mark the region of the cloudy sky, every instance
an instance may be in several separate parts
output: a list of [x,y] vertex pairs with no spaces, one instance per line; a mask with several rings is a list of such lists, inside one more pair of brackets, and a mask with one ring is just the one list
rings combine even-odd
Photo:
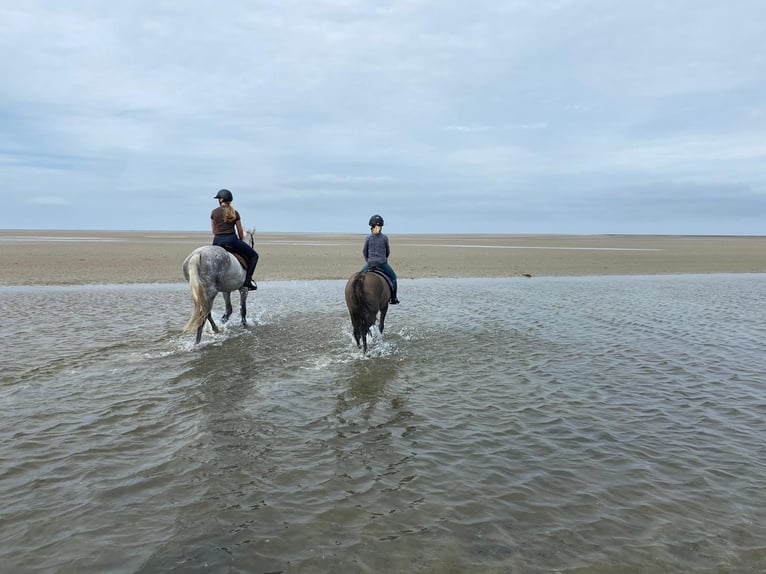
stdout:
[[766,4],[761,0],[470,0],[274,0],[270,1],[132,0],[122,3],[93,0],[6,0],[0,6],[0,229],[44,229],[207,230],[216,190],[229,187],[246,226],[265,231],[365,232],[370,214],[385,216],[387,232],[766,234]]

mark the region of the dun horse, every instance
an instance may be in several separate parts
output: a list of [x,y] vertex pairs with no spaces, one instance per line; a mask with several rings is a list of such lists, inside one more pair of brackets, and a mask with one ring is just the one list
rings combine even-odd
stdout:
[[[206,320],[209,322],[214,332],[218,333],[219,329],[212,317],[211,312],[214,299],[220,291],[223,295],[226,307],[225,313],[221,319],[223,323],[227,322],[233,311],[231,300],[231,292],[239,290],[240,298],[241,324],[247,328],[246,315],[246,301],[249,289],[243,287],[245,276],[245,270],[240,262],[233,254],[218,246],[208,245],[194,250],[183,262],[183,275],[189,283],[194,307],[191,317],[184,328],[185,333],[196,330],[196,343],[200,342],[203,328]],[[243,240],[253,247],[253,230],[247,230]]]
[[371,271],[364,271],[353,274],[349,279],[345,288],[345,297],[352,323],[354,339],[358,347],[363,348],[364,353],[368,351],[367,339],[370,329],[375,323],[378,312],[380,316],[378,329],[382,333],[384,329],[384,323],[391,295],[391,291],[387,280],[378,273]]

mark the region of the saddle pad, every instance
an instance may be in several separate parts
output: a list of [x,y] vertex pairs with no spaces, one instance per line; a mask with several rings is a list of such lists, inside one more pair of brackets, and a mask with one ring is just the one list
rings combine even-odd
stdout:
[[221,247],[232,255],[240,262],[241,266],[245,269],[247,269],[248,265],[246,258],[239,254],[234,252],[226,245],[222,245],[219,247]]
[[371,272],[377,274],[385,279],[390,289],[393,291],[393,286],[392,282],[390,278],[383,270],[378,267],[373,267],[368,269],[368,272]]

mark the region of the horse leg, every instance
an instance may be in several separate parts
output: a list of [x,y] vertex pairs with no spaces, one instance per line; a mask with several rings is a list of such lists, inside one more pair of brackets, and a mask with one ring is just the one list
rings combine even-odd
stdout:
[[380,309],[379,330],[381,334],[383,333],[384,329],[384,323],[388,308],[388,305],[386,305]]
[[212,314],[208,314],[207,318],[212,328],[215,333],[219,333],[220,331],[218,327],[214,321],[212,317]]
[[357,348],[362,349],[362,344],[363,330],[360,324],[361,320],[358,316],[352,314],[352,319],[353,337],[355,341]]
[[231,301],[231,297],[229,292],[223,292],[223,296],[225,303],[225,312],[221,319],[222,322],[225,323],[228,321],[233,311],[233,309]]
[[[213,319],[211,314],[208,314],[206,319],[210,324],[212,328],[215,333],[219,333],[220,332],[218,328]],[[204,320],[198,328],[196,334],[196,344],[200,344],[202,333],[204,326]]]
[[248,288],[240,288],[240,300],[241,322],[242,326],[246,328],[247,326],[246,316],[247,312],[247,307],[246,302],[249,290]]

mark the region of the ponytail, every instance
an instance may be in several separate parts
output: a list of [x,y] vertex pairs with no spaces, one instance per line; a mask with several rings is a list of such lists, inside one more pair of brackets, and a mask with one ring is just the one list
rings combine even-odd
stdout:
[[224,214],[224,218],[223,216],[224,221],[228,223],[232,222],[236,220],[236,212],[234,208],[230,202],[222,202],[221,204]]

